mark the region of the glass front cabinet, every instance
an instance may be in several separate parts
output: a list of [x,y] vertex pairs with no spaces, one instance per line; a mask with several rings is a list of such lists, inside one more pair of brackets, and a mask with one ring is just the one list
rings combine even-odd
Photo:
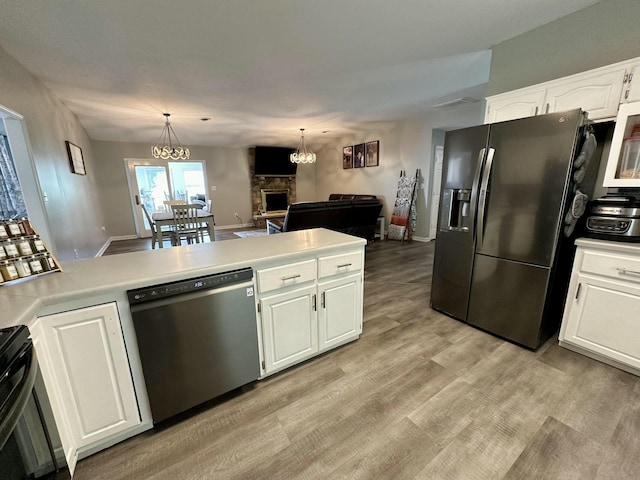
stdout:
[[640,102],[621,104],[617,115],[615,128],[605,173],[603,185],[607,187],[640,187]]

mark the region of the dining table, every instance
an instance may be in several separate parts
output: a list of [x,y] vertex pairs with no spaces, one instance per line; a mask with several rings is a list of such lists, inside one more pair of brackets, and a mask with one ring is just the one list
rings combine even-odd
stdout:
[[[167,212],[157,212],[152,214],[151,216],[156,226],[155,231],[156,240],[159,248],[163,248],[162,229],[164,227],[170,227],[174,225],[174,219],[172,210]],[[200,222],[207,225],[206,226],[210,241],[215,241],[214,216],[212,212],[206,211],[198,208],[197,213],[197,217]]]

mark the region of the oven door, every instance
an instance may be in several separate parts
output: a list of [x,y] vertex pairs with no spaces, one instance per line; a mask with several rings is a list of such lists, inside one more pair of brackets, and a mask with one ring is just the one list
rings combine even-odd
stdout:
[[9,365],[1,372],[0,385],[0,469],[2,480],[20,480],[38,478],[58,469],[55,450],[61,451],[59,440],[42,380],[40,377],[33,347],[30,340],[25,343]]

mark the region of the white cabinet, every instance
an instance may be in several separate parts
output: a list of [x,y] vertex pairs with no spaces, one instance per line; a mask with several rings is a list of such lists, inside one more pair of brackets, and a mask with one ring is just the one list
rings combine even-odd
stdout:
[[626,103],[640,101],[640,64],[634,66],[625,78],[625,82],[622,95],[621,102]]
[[262,331],[265,372],[270,373],[282,369],[311,357],[318,352],[317,296],[315,283],[313,285],[274,295],[265,297],[260,300],[260,310],[262,318]]
[[622,245],[611,242],[601,242],[585,240],[578,240],[579,246],[577,250],[559,339],[561,345],[614,365],[636,374],[640,373],[640,246]]
[[527,117],[534,116],[541,112],[543,108],[545,96],[545,89],[538,89],[531,91],[518,91],[487,98],[485,117],[485,123],[493,123]]
[[364,253],[363,248],[357,251],[337,252],[323,256],[257,270],[259,326],[261,332],[264,374],[269,375],[331,349],[358,338],[362,331],[363,301],[363,275]]
[[318,326],[319,326],[319,351],[323,352],[339,345],[350,339],[356,338],[362,332],[362,279],[360,273],[342,278],[320,283],[318,287],[320,302]]
[[579,78],[573,78],[567,81],[559,81],[557,85],[547,87],[546,92],[544,110],[540,113],[549,113],[560,112],[580,108],[587,112],[590,120],[615,117],[618,110],[626,72],[624,66],[610,71],[592,74],[586,73]]
[[587,112],[591,121],[615,117],[621,102],[632,102],[635,97],[640,97],[640,78],[633,82],[633,76],[637,77],[640,69],[640,58],[595,69],[524,88],[486,98],[485,124],[548,113],[565,111],[580,108]]
[[34,343],[43,373],[43,378],[50,397],[56,421],[60,430],[64,448],[70,464],[74,464],[79,450],[98,444],[106,439],[139,425],[141,421],[117,308],[115,302],[38,318],[35,328],[37,339]]
[[636,154],[629,155],[626,159],[623,155],[624,151],[625,140],[631,137],[632,131],[635,126],[640,126],[640,101],[632,103],[628,103],[621,105],[619,109],[606,167],[603,184],[606,187],[640,187],[640,157]]

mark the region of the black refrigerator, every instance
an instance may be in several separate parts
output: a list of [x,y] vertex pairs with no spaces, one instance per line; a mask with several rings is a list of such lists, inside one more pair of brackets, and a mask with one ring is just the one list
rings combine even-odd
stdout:
[[536,349],[558,328],[561,319],[573,254],[572,233],[587,196],[591,196],[598,168],[590,159],[595,148],[595,138],[586,127],[586,116],[580,109],[446,132],[442,182],[430,305],[435,309],[525,347]]

